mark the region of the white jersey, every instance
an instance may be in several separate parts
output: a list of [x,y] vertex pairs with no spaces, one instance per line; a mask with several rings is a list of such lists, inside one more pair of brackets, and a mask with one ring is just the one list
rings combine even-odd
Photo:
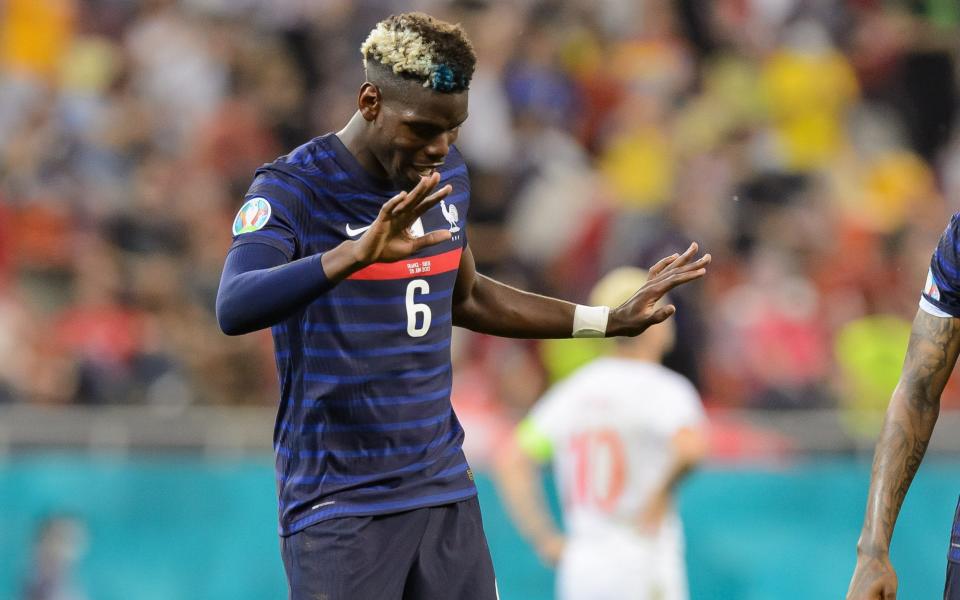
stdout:
[[[636,590],[630,597],[686,598],[682,527],[672,508],[655,535],[643,535],[638,528],[639,516],[664,481],[673,462],[671,439],[681,428],[700,425],[705,419],[699,395],[688,379],[658,364],[619,358],[603,358],[590,363],[550,390],[535,406],[529,416],[536,431],[550,439],[568,544],[558,575],[558,590],[564,598],[625,598],[624,589]],[[601,591],[600,580],[610,584],[610,595]],[[598,569],[607,574],[598,581]],[[650,593],[641,591],[654,588],[661,591]],[[610,570],[621,571],[619,577]]]

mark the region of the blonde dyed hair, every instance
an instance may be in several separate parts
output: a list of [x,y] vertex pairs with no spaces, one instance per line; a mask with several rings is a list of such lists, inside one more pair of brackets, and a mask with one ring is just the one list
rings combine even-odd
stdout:
[[414,12],[391,16],[378,23],[360,47],[365,69],[370,70],[374,63],[391,70],[395,75],[420,82],[424,87],[443,92],[455,92],[467,90],[475,68],[476,58],[471,44],[460,26],[441,21],[423,13]]

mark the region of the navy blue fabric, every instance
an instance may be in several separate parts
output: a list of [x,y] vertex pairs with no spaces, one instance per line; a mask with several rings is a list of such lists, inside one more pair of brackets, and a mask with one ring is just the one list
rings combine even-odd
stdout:
[[932,257],[929,272],[936,286],[935,292],[929,289],[924,290],[923,295],[925,299],[951,316],[960,317],[960,236],[958,230],[960,226],[960,213],[953,216],[940,239]]
[[[399,191],[369,175],[333,133],[313,140],[259,170],[245,199],[263,198],[270,203],[270,218],[261,229],[235,236],[230,252],[240,264],[248,261],[236,251],[247,244],[269,245],[289,263],[244,279],[228,278],[238,286],[226,295],[251,298],[259,293],[275,298],[231,305],[230,318],[245,327],[270,321],[281,302],[290,312],[272,326],[281,394],[274,434],[281,535],[289,535],[320,521],[334,517],[384,514],[459,501],[477,494],[461,448],[464,434],[450,403],[451,376],[450,349],[452,295],[458,272],[418,273],[390,279],[350,278],[327,288],[310,266],[304,267],[308,281],[281,290],[272,275],[311,259],[343,242],[375,219],[382,205]],[[466,166],[454,147],[441,170],[441,183],[454,186],[443,207],[434,207],[421,217],[424,231],[457,228],[451,240],[426,248],[412,257],[428,265],[435,256],[456,254],[467,244],[463,230],[470,194]],[[409,334],[409,312],[422,327],[424,316],[411,311],[411,304],[430,309],[431,323],[422,337]],[[319,291],[315,299],[297,308],[302,290]]]
[[397,514],[363,517],[346,517],[317,523],[281,540],[283,562],[287,575],[291,600],[434,600],[444,598],[463,600],[496,600],[497,594],[493,567],[483,529],[478,500],[474,497],[454,504],[412,510]]
[[216,312],[221,330],[230,335],[237,335],[269,327],[282,321],[284,317],[301,309],[331,287],[322,266],[320,253],[287,263],[287,259],[282,251],[272,245],[260,244],[243,244],[233,248],[228,252],[217,295]]
[[960,501],[958,501],[954,520],[952,526],[950,539],[944,595],[944,600],[960,600]]
[[948,562],[945,586],[944,595],[944,600],[960,600],[960,564],[952,561]]

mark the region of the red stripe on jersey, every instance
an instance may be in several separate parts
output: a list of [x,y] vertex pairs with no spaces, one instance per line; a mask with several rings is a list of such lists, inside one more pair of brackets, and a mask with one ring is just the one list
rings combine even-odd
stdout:
[[412,277],[426,277],[452,271],[458,268],[462,251],[461,247],[456,249],[436,255],[402,260],[390,263],[376,263],[368,266],[352,274],[348,279],[355,280],[381,280],[404,279]]

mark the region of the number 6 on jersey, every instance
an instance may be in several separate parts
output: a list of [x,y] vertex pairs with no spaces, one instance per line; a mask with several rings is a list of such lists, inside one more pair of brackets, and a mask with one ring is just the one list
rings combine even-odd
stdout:
[[[422,279],[414,279],[408,285],[406,291],[407,331],[408,335],[415,338],[424,336],[429,329],[431,322],[431,312],[430,307],[426,304],[414,302],[414,297],[416,293],[425,294],[429,293],[430,289],[427,281]],[[423,314],[422,323],[419,327],[417,326],[418,314]]]

